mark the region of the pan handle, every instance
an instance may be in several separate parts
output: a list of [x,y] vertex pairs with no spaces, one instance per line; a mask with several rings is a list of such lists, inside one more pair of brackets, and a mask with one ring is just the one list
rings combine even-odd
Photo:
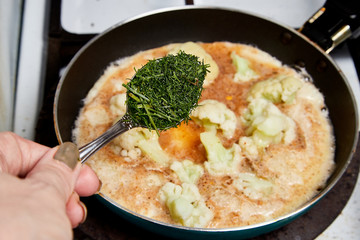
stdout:
[[321,8],[303,25],[299,31],[304,34],[328,53],[332,51],[334,48],[347,39],[351,37],[356,38],[360,35],[360,0],[327,0],[322,8]]

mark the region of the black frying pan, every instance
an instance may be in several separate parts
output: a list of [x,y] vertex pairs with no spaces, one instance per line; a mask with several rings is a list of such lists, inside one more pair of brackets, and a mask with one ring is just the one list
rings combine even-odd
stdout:
[[[307,72],[313,77],[314,83],[324,95],[333,125],[336,142],[335,160],[337,165],[325,188],[310,201],[295,211],[278,219],[252,226],[226,229],[200,229],[183,227],[166,224],[141,216],[126,209],[114,202],[106,196],[100,193],[99,197],[100,201],[121,215],[141,226],[165,235],[181,238],[243,238],[255,236],[278,228],[291,221],[305,212],[325,195],[335,184],[344,172],[350,161],[356,146],[358,130],[358,117],[355,99],[347,81],[341,71],[324,51],[301,34],[290,28],[273,22],[258,16],[230,9],[207,7],[182,7],[169,9],[148,13],[126,21],[110,29],[96,37],[80,50],[70,63],[59,83],[55,98],[54,111],[55,127],[59,142],[71,141],[71,134],[77,115],[88,92],[101,75],[108,64],[120,58],[132,55],[139,51],[161,46],[165,44],[192,41],[212,42],[217,41],[228,41],[238,43],[251,44],[272,55],[287,65],[299,65],[306,68]],[[331,37],[326,37],[330,32],[321,33],[316,23],[314,31],[308,22],[302,31],[318,37],[317,44],[331,47]]]

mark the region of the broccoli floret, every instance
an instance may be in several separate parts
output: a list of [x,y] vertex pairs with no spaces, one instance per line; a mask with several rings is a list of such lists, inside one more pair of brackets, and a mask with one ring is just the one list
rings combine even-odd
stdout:
[[185,160],[181,162],[177,161],[174,161],[172,165],[170,167],[177,175],[182,182],[187,183],[191,183],[195,184],[197,182],[204,172],[203,168],[199,165],[193,163],[193,162],[189,160]]
[[115,144],[128,151],[130,151],[136,148],[140,149],[142,153],[161,165],[166,165],[170,162],[170,158],[166,153],[161,147],[158,140],[158,136],[155,130],[151,131],[144,128],[134,128],[128,131],[127,131],[118,137],[113,140]]
[[210,221],[213,217],[213,213],[206,205],[199,192],[198,188],[193,184],[183,183],[181,186],[168,182],[160,189],[159,194],[160,201],[166,204],[170,212],[170,215],[173,220],[185,226],[190,227],[205,227]]
[[216,129],[222,130],[223,134],[226,138],[231,138],[235,131],[237,123],[237,119],[235,113],[229,109],[228,109],[226,105],[216,100],[208,99],[200,102],[198,107],[193,111],[191,117],[195,122],[204,126],[207,131],[216,131]]
[[278,75],[274,77],[257,83],[251,88],[248,98],[249,102],[253,99],[260,98],[264,98],[274,103],[282,103],[280,102],[288,103],[292,103],[295,98],[297,92],[301,87],[303,83],[301,80],[293,76],[282,75]]
[[233,82],[245,82],[249,81],[253,79],[257,79],[259,76],[251,67],[251,63],[245,58],[243,58],[238,55],[234,52],[232,52],[231,55],[232,60],[234,65],[236,69],[236,72],[233,80],[235,81]]
[[230,149],[226,149],[222,144],[220,140],[215,133],[211,132],[202,132],[200,136],[201,141],[205,148],[207,153],[207,160],[204,164],[208,172],[213,175],[229,175],[233,174],[237,172],[237,167],[241,160],[240,147],[238,144],[234,144]]

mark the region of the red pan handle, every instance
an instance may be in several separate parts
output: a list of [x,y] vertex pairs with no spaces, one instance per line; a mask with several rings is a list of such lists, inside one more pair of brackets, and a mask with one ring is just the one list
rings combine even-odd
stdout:
[[327,0],[322,8],[319,9],[303,26],[299,31],[308,37],[328,53],[338,45],[350,37],[357,38],[360,34],[360,0]]

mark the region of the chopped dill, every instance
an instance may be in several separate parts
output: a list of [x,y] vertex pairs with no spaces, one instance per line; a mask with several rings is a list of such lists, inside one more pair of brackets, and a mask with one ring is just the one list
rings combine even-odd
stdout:
[[151,60],[141,68],[137,70],[135,68],[136,73],[129,83],[123,85],[127,90],[127,113],[130,119],[135,125],[145,127],[151,130],[156,130],[159,134],[159,131],[178,126],[183,121],[187,122],[190,118],[190,113],[196,106],[201,95],[206,74],[207,74],[209,65],[199,61],[197,56],[195,56],[181,51],[175,55],[170,54],[162,58]]

